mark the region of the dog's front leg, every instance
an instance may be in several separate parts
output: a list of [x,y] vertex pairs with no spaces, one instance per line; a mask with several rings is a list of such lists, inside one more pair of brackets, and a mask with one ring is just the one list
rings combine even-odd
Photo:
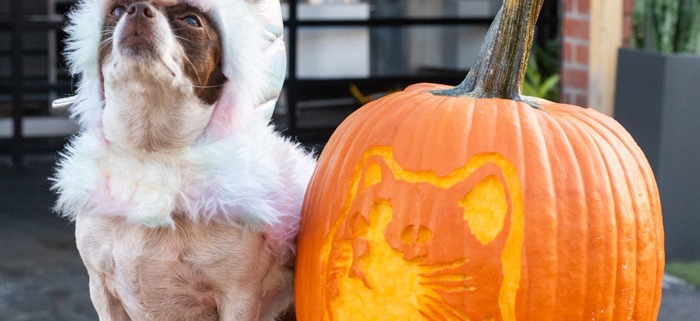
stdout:
[[[76,245],[88,273],[89,279],[89,287],[91,300],[98,314],[100,321],[131,321],[130,317],[126,312],[121,301],[115,294],[114,289],[111,285],[114,278],[114,260],[112,252],[111,238],[114,221],[91,217],[92,216],[80,216],[76,218]],[[112,276],[110,279],[108,275]]]
[[260,317],[260,299],[256,290],[249,291],[244,290],[242,291],[234,291],[235,293],[225,293],[218,305],[219,317],[219,321],[264,321],[259,319]]
[[107,288],[101,273],[88,268],[88,272],[90,279],[89,283],[90,289],[90,296],[93,304],[97,312],[100,321],[131,321],[120,300],[109,292]]

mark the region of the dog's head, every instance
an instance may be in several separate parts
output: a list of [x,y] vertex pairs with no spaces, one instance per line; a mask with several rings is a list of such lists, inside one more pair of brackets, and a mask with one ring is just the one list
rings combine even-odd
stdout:
[[267,122],[281,89],[285,70],[285,60],[279,0],[80,0],[69,17],[67,57],[73,74],[80,77],[77,100],[72,111],[86,130],[99,131],[109,143],[123,147],[155,151],[179,149],[200,140],[216,139],[226,135],[244,122],[257,121]]
[[105,137],[109,142],[118,146],[156,151],[175,149],[191,145],[201,134],[209,122],[214,106],[220,95],[226,79],[223,73],[221,64],[222,46],[217,28],[208,16],[199,9],[185,3],[174,4],[155,1],[112,0],[104,17],[103,36],[99,57],[105,101],[103,123]]

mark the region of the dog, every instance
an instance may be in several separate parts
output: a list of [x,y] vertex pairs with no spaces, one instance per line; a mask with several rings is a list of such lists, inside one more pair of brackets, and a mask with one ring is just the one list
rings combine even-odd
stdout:
[[69,16],[67,50],[70,71],[80,82],[70,111],[81,127],[62,154],[52,181],[57,194],[56,211],[75,222],[76,244],[88,273],[91,300],[101,320],[273,320],[288,310],[293,302],[294,245],[305,190],[315,165],[314,155],[279,135],[268,122],[282,86],[286,66],[280,5],[277,0],[78,0]]

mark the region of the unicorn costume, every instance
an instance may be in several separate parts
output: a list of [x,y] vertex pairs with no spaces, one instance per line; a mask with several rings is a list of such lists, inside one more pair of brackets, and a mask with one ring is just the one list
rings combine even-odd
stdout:
[[281,137],[268,123],[283,84],[286,62],[280,5],[278,0],[169,0],[160,2],[174,3],[185,2],[208,14],[218,28],[222,42],[222,69],[228,79],[217,102],[209,124],[194,144],[180,151],[159,153],[123,153],[114,150],[105,138],[102,126],[104,102],[98,57],[103,22],[110,0],[79,0],[71,16],[68,28],[67,56],[72,74],[80,79],[71,115],[80,125],[80,132],[74,137],[58,165],[53,188],[58,194],[57,211],[73,220],[84,215],[121,216],[133,223],[153,227],[174,226],[173,215],[183,215],[196,222],[216,221],[265,233],[267,246],[279,262],[286,262],[294,253],[294,239],[299,227],[301,206],[306,187],[314,167],[314,159],[297,145]]

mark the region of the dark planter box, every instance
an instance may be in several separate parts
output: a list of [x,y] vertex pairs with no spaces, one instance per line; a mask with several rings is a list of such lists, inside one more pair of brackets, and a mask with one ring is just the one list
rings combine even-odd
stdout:
[[700,260],[700,56],[682,55],[668,55],[639,50],[621,49],[619,54],[615,103],[615,118],[631,133],[645,153],[654,171],[661,196],[666,236],[666,252],[668,260]]

